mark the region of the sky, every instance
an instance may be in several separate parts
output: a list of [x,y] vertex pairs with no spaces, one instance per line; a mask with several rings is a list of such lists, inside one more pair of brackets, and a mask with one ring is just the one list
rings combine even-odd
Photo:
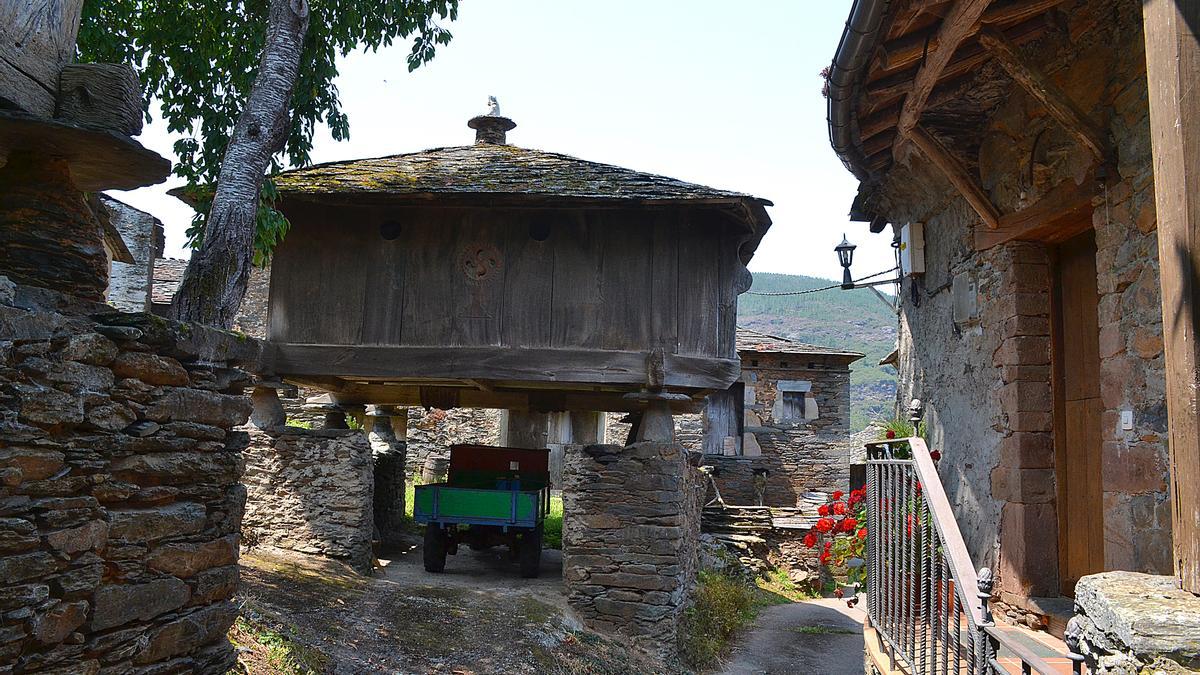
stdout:
[[[833,248],[845,234],[858,246],[852,271],[857,278],[894,265],[887,235],[871,235],[864,223],[849,223],[847,215],[858,184],[830,149],[820,73],[832,58],[852,1],[765,0],[743,3],[703,0],[604,0],[461,0],[458,20],[445,24],[455,36],[430,63],[409,74],[406,65],[408,43],[341,58],[336,83],[350,121],[350,140],[337,143],[319,128],[311,157],[315,163],[392,154],[474,142],[466,120],[485,111],[487,96],[496,95],[503,113],[519,125],[507,135],[510,144],[561,153],[767,198],[774,223],[750,265],[751,271],[842,278]],[[174,177],[164,184],[112,195],[157,216],[166,224],[167,256],[187,257],[184,233],[192,211],[165,192],[182,182]],[[139,141],[171,159],[174,139],[157,119],[147,126]]]

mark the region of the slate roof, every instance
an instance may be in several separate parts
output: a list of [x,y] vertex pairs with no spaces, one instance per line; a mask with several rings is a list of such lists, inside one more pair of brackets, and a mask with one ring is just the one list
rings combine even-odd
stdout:
[[736,344],[738,353],[764,353],[818,355],[822,355],[846,357],[848,362],[864,357],[862,353],[803,343],[745,328],[737,327]]
[[499,144],[484,144],[429,149],[425,151],[374,158],[334,162],[283,172],[274,178],[280,193],[298,195],[346,195],[365,194],[401,196],[441,195],[534,196],[565,200],[619,200],[637,202],[744,202],[754,214],[752,219],[756,225],[769,225],[770,221],[762,207],[772,205],[769,201],[738,192],[723,190],[611,165],[588,161],[562,154]]

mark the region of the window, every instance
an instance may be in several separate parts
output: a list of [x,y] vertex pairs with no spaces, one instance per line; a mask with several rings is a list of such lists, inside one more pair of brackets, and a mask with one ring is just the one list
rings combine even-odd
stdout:
[[784,414],[784,419],[788,421],[799,421],[805,419],[805,393],[796,391],[782,391]]
[[776,383],[776,399],[772,411],[772,419],[779,424],[801,424],[818,416],[816,401],[813,396],[811,381],[785,381],[781,380]]

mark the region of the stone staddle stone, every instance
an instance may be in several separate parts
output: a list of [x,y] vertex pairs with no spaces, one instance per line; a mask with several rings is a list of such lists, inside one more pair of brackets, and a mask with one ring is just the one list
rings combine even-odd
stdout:
[[35,160],[26,154],[13,154],[0,170],[0,274],[20,283],[56,290],[89,300],[102,301],[108,280],[108,259],[104,247],[101,226],[85,203],[81,193],[73,183],[67,162],[59,160]]

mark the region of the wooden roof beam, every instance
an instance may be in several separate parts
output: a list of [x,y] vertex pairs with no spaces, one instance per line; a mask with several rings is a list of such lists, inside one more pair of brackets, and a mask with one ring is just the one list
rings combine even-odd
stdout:
[[[901,98],[911,90],[919,68],[915,67],[873,80],[866,86],[863,103],[868,111],[877,110]],[[977,43],[961,45],[940,76],[940,81],[973,74],[974,70],[991,58],[991,54]],[[1036,17],[1003,31],[1014,44],[1020,45],[1041,37],[1049,30],[1050,24],[1042,17]]]
[[997,229],[1000,218],[999,212],[969,172],[966,166],[934,137],[919,126],[914,126],[909,133],[910,140],[945,176],[949,181],[968,202],[990,229]]
[[904,101],[897,126],[898,135],[892,153],[897,155],[910,134],[915,129],[928,98],[960,44],[976,30],[976,25],[992,0],[957,0],[942,22],[937,33],[937,48],[929,53],[914,79],[913,86]]
[[995,230],[975,229],[974,242],[976,251],[982,251],[1000,244],[1015,240],[1050,242],[1061,242],[1090,228],[1092,224],[1093,199],[1097,192],[1095,174],[1090,172],[1080,184],[1070,177],[1051,189],[1036,202],[1018,211],[1001,216]]
[[1108,144],[1106,136],[1067,95],[1064,91],[1036,66],[1023,57],[1009,40],[1000,31],[986,26],[980,33],[979,41],[1014,80],[1032,96],[1043,104],[1051,115],[1068,131],[1072,134],[1102,162],[1106,160],[1108,152]]
[[[927,50],[931,53],[939,47],[938,30],[931,28],[908,33],[907,28],[900,33],[901,37],[889,41],[883,44],[880,49],[882,56],[879,67],[886,71],[896,71],[919,63],[925,55]],[[1005,27],[1038,17],[1065,0],[1017,0],[1008,2],[999,2],[985,11],[980,19],[980,24]],[[928,7],[944,4],[945,0],[923,3]]]

